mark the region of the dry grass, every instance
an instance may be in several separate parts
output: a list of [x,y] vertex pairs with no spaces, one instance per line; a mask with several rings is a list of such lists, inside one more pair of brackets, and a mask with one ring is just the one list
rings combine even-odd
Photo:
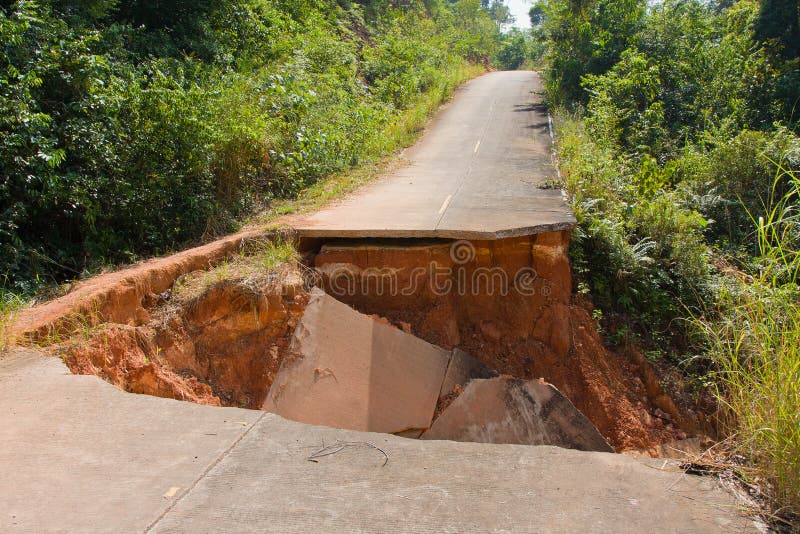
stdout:
[[14,293],[6,292],[4,288],[0,288],[0,352],[6,350],[15,342],[10,333],[10,328],[13,323],[16,312],[21,308],[27,305],[26,301]]
[[277,232],[274,236],[270,236],[249,240],[243,244],[241,252],[235,256],[226,259],[214,267],[206,271],[190,273],[176,280],[172,290],[171,299],[179,303],[191,300],[206,292],[210,287],[226,282],[235,282],[260,290],[281,284],[290,274],[301,271],[300,258],[290,232]]
[[774,184],[776,192],[781,182],[787,181],[794,187],[785,197],[776,200],[757,221],[761,258],[761,271],[750,281],[731,277],[729,284],[721,288],[719,320],[697,320],[710,342],[712,356],[717,368],[716,381],[720,400],[729,412],[731,431],[737,433],[739,450],[755,462],[759,477],[765,481],[777,505],[783,512],[800,514],[800,246],[800,182],[793,172],[782,169]]

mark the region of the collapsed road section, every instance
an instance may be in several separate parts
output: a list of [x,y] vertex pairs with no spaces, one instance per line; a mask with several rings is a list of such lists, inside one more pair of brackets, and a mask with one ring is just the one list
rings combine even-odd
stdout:
[[138,326],[108,325],[94,333],[88,342],[67,343],[63,356],[73,371],[84,374],[97,374],[129,391],[214,405],[239,405],[271,411],[292,420],[346,429],[391,433],[415,438],[537,445],[546,444],[581,450],[614,451],[596,428],[558,389],[541,381],[509,380],[460,349],[447,350],[424,341],[378,317],[363,315],[314,287],[310,292],[298,291],[297,278],[289,275],[260,294],[247,286],[226,283],[216,284],[182,306],[165,306],[149,324]]
[[[425,438],[554,445],[595,450],[661,452],[666,444],[712,432],[707,409],[670,392],[650,363],[634,349],[609,350],[598,333],[588,302],[573,294],[568,250],[575,219],[560,190],[547,186],[554,173],[547,113],[540,96],[541,82],[535,72],[491,73],[465,85],[415,146],[404,155],[409,164],[341,202],[291,222],[303,262],[290,262],[277,269],[257,268],[238,274],[224,268],[187,274],[213,257],[190,252],[117,275],[118,283],[84,302],[83,312],[95,305],[98,318],[85,321],[83,340],[61,343],[63,358],[74,372],[98,375],[128,391],[209,404],[270,410],[297,421]],[[48,320],[33,329],[36,337],[58,330],[65,320]],[[217,257],[246,237],[241,236],[213,253]],[[41,309],[31,315],[46,317],[53,310]]]
[[349,429],[391,433],[413,438],[551,445],[588,450],[645,451],[708,431],[701,411],[676,401],[665,391],[650,364],[634,353],[615,353],[604,346],[585,305],[572,296],[566,248],[568,233],[560,232],[506,240],[468,242],[451,240],[333,241],[305,250],[306,265],[287,265],[273,271],[216,279],[214,274],[194,273],[197,288],[182,278],[168,294],[143,296],[147,321],[140,324],[107,324],[91,330],[87,338],[61,344],[62,356],[73,372],[98,375],[128,391],[207,404],[268,410],[297,421]]
[[[428,439],[535,445],[552,445],[582,450],[614,452],[594,426],[550,384],[493,378],[498,374],[460,350],[447,351],[400,330],[357,312],[315,288],[280,369],[270,389],[264,409],[297,421],[348,429],[391,433]],[[442,407],[440,416],[433,422],[438,403],[453,397],[452,405]]]
[[591,304],[573,295],[568,254],[569,230],[498,240],[366,239],[331,240],[322,244],[313,259],[327,292],[363,313],[380,315],[432,343],[447,349],[458,348],[469,353],[497,372],[527,380],[542,378],[556,386],[619,449],[646,449],[654,445],[711,432],[711,424],[697,407],[676,402],[666,390],[650,364],[632,347],[616,353],[605,346],[591,317]]

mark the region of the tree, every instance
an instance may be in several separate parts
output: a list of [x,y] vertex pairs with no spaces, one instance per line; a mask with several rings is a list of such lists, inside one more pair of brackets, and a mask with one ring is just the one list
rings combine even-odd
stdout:
[[755,28],[756,38],[761,41],[771,41],[777,43],[785,58],[792,58],[800,56],[800,2],[796,0],[762,0],[758,20]]
[[551,64],[547,75],[547,89],[549,97],[554,103],[575,102],[586,103],[589,94],[582,88],[581,79],[586,74],[604,74],[619,60],[620,54],[633,43],[641,26],[645,13],[646,0],[549,0],[544,6],[544,20],[543,25],[550,47]]
[[495,57],[495,64],[500,68],[506,70],[515,70],[520,68],[526,60],[530,58],[530,53],[529,38],[524,31],[517,28],[512,28],[510,32],[503,36],[503,40]]
[[544,21],[545,13],[545,9],[542,1],[539,1],[531,7],[529,11],[529,16],[531,23],[531,27],[537,27],[541,25]]
[[515,19],[507,5],[501,0],[493,0],[487,10],[490,16],[500,28],[514,23]]

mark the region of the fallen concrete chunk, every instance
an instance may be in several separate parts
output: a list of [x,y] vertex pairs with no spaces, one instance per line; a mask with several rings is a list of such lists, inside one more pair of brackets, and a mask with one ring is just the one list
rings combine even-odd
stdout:
[[550,445],[586,451],[614,452],[612,448],[589,420],[565,397],[554,386],[538,381],[526,381],[509,377],[471,381],[460,396],[436,419],[430,429],[422,435],[422,439],[509,444],[538,445]]
[[290,349],[270,389],[263,409],[296,421],[355,430],[392,433],[429,428],[448,364],[449,353],[414,336],[361,314],[316,289],[295,332]]
[[457,386],[465,387],[472,379],[485,379],[499,376],[498,373],[467,353],[457,348],[452,350],[450,361],[439,396],[440,399],[446,397],[455,391]]

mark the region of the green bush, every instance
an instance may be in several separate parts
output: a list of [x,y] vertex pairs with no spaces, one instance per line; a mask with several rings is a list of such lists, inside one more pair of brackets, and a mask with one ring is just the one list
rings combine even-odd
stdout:
[[[684,195],[669,187],[674,169],[663,169],[650,158],[635,160],[618,156],[612,144],[603,145],[596,142],[582,121],[561,117],[557,122],[560,166],[573,199],[578,225],[573,237],[571,255],[579,283],[586,286],[598,306],[605,311],[629,315],[640,333],[664,328],[684,312],[684,306],[700,307],[709,292],[710,272],[708,261],[709,250],[702,235],[707,221],[687,204]],[[683,332],[674,329],[673,334],[682,336]]]
[[753,220],[763,215],[767,206],[785,193],[790,184],[786,179],[775,182],[780,164],[792,170],[800,169],[800,139],[785,128],[779,128],[771,132],[743,130],[731,138],[726,132],[707,132],[701,144],[687,148],[679,163],[683,186],[694,195],[696,207],[711,221],[707,233],[709,241],[723,250],[733,253],[744,246],[749,255],[755,255],[757,251],[756,233],[753,229]]
[[533,59],[533,50],[532,37],[526,32],[513,27],[512,30],[503,36],[500,46],[495,55],[494,61],[494,65],[501,69],[508,70],[517,70],[527,62]]
[[44,0],[6,3],[0,11],[0,158],[0,271],[7,276],[10,290],[29,292],[39,283],[74,278],[99,266],[164,251],[234,228],[237,220],[277,198],[288,198],[325,176],[378,157],[395,148],[396,137],[380,138],[394,120],[406,125],[404,113],[417,109],[417,103],[438,102],[462,75],[467,60],[484,60],[493,53],[499,33],[487,10],[477,0],[409,2],[404,8],[385,2],[228,0],[224,2],[172,0],[157,5],[141,0],[122,3],[114,0]]
[[664,105],[658,98],[660,88],[659,67],[654,61],[630,48],[622,53],[620,60],[609,72],[602,76],[585,75],[583,83],[592,96],[588,108],[590,128],[605,142],[612,142],[614,146],[627,153],[649,154],[655,147],[661,147],[669,141],[664,123]]

